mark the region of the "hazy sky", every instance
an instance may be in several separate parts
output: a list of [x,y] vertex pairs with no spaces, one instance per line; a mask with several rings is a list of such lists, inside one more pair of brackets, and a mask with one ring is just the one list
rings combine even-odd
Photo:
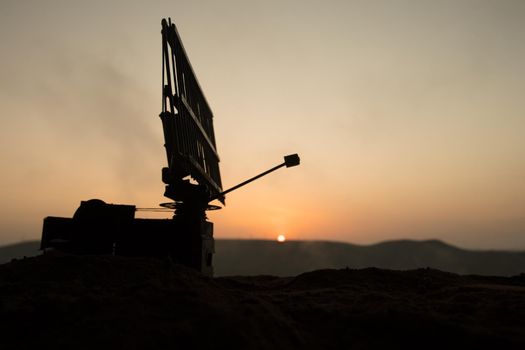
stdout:
[[208,216],[215,224],[215,237],[272,238],[284,233],[289,239],[339,240],[364,244],[393,239],[439,239],[468,248],[525,249],[525,1],[483,0],[286,1],[282,0],[246,1],[0,1],[0,163],[0,244],[40,238],[42,221],[45,216],[71,216],[83,199],[100,198],[108,202],[150,207],[164,201],[160,170],[166,163],[160,118],[161,104],[161,18],[170,17],[176,23],[194,69],[213,112],[224,188],[228,188],[280,162],[285,154],[300,153],[302,166],[279,171],[227,196],[227,207]]

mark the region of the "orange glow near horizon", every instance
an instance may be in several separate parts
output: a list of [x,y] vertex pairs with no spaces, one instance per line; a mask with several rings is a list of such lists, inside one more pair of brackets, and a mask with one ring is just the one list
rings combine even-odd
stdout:
[[208,213],[216,238],[265,239],[275,241],[276,235],[284,232],[289,240],[334,240],[362,244],[395,239],[440,239],[466,248],[525,249],[525,106],[523,99],[525,76],[525,1],[480,2],[472,12],[472,1],[343,1],[331,3],[269,0],[252,5],[238,0],[228,0],[215,7],[208,2],[171,1],[164,4],[116,0],[126,6],[107,7],[101,2],[35,2],[29,7],[21,1],[12,1],[0,11],[0,39],[3,55],[0,70],[0,156],[3,170],[0,174],[0,244],[40,238],[44,216],[71,216],[81,201],[97,197],[109,203],[154,207],[165,201],[160,169],[166,165],[162,126],[158,116],[161,109],[161,18],[170,16],[176,24],[198,81],[214,114],[214,126],[223,188],[229,188],[282,162],[283,155],[299,153],[301,166],[280,170],[228,195],[224,209]]

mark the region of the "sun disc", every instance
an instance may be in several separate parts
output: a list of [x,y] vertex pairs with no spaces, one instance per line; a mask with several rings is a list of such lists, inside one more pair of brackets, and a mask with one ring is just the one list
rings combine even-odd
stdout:
[[284,242],[285,242],[286,238],[285,236],[281,234],[282,235],[278,235],[277,237],[277,241],[281,243]]

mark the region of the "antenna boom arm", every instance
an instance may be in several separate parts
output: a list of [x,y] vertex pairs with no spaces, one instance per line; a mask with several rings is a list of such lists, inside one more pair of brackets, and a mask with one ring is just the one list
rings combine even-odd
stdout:
[[293,154],[284,157],[284,162],[272,168],[241,183],[211,198],[210,201],[220,198],[224,198],[225,195],[258,179],[284,166],[288,167],[292,167],[300,164],[300,159],[298,154]]

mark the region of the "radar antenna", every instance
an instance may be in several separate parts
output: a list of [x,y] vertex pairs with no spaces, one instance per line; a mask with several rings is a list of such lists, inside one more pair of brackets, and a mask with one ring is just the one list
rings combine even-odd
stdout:
[[[170,256],[174,261],[195,269],[209,276],[213,275],[212,259],[214,251],[213,224],[206,219],[205,211],[221,207],[208,204],[215,199],[225,205],[225,195],[284,166],[289,167],[298,165],[300,161],[298,154],[284,156],[284,162],[227,190],[222,189],[218,155],[213,126],[213,114],[198,82],[174,23],[163,18],[162,23],[162,109],[160,114],[164,135],[167,167],[162,168],[162,181],[166,184],[164,196],[175,202],[161,204],[162,208],[138,208],[134,205],[109,204],[99,199],[83,200],[72,218],[44,217],[41,245],[41,250],[57,249],[74,254],[108,254],[128,256]],[[135,212],[140,210],[162,211],[176,210],[172,219],[149,219],[135,218]]]

